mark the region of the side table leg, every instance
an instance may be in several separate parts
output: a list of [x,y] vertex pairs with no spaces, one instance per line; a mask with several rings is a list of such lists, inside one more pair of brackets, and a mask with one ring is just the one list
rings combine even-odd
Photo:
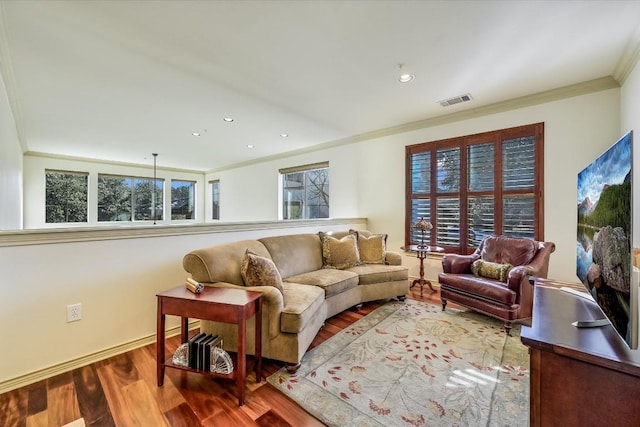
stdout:
[[188,335],[189,334],[188,327],[189,318],[188,317],[184,317],[182,318],[181,327],[181,343],[185,343],[189,340]]
[[256,301],[257,307],[255,317],[255,357],[257,358],[256,363],[255,371],[256,377],[256,383],[260,383],[262,379],[262,313],[262,298],[260,298]]
[[238,327],[237,360],[238,358],[237,365],[236,380],[238,395],[239,406],[243,406],[245,401],[246,375],[246,325],[247,321],[245,313],[242,313],[240,321],[238,323]]
[[422,298],[423,294],[423,288],[424,284],[422,281],[422,279],[418,278],[420,279],[415,279],[410,287],[410,289],[417,285],[420,287],[420,295]]
[[165,371],[165,316],[162,310],[162,301],[159,297],[158,301],[157,316],[157,328],[156,351],[157,373],[157,386],[163,386]]

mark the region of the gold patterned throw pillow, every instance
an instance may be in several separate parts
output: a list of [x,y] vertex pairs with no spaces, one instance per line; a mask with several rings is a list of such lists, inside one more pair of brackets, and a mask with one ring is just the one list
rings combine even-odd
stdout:
[[374,234],[367,236],[362,233],[358,233],[358,246],[361,262],[367,264],[384,264],[386,256],[386,244],[387,234]]
[[345,269],[356,266],[361,264],[357,241],[357,234],[351,233],[339,239],[323,233],[321,234],[323,255],[323,268]]
[[240,272],[244,282],[245,286],[272,286],[277,288],[282,294],[283,290],[282,280],[279,272],[272,260],[258,255],[247,249],[243,257]]
[[507,283],[507,281],[510,270],[514,267],[510,264],[502,264],[485,261],[479,259],[474,262],[471,267],[471,270],[474,275],[497,280]]

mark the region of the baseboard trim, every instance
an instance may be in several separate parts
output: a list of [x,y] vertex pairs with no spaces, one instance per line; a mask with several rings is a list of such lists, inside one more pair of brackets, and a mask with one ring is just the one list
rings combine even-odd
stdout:
[[[147,336],[93,353],[74,359],[7,380],[0,382],[0,394],[35,383],[36,382],[91,364],[156,342],[156,333]],[[180,326],[176,326],[166,330],[166,337],[174,336],[180,334]],[[189,330],[199,328],[200,324],[200,320],[195,320],[189,323]]]

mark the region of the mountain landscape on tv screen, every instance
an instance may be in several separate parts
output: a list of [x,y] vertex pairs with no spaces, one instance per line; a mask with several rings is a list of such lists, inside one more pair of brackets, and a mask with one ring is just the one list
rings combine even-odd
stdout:
[[631,138],[623,138],[578,174],[577,233],[577,274],[621,336],[628,338],[629,315],[630,311],[631,261],[632,182],[631,163]]

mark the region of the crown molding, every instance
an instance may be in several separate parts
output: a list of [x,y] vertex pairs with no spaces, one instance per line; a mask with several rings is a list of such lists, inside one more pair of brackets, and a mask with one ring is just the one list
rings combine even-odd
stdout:
[[472,108],[448,114],[372,131],[324,143],[301,149],[226,166],[222,168],[210,170],[206,173],[214,173],[262,163],[267,161],[291,157],[292,156],[314,152],[336,147],[419,130],[495,114],[532,106],[620,87],[620,83],[610,75],[601,78],[562,87],[530,95],[520,97],[476,108]]
[[621,85],[623,85],[638,63],[640,59],[640,28],[638,28],[622,55],[615,68],[613,76],[619,83]]
[[[86,163],[92,163],[104,165],[110,165],[124,167],[129,167],[147,169],[153,169],[153,164],[146,164],[127,162],[116,161],[96,159],[77,156],[63,155],[32,151],[26,151],[23,156],[44,158],[61,160],[76,161]],[[202,175],[205,173],[201,170],[196,170],[162,166],[157,166],[156,169],[159,170],[183,173],[189,173]]]

